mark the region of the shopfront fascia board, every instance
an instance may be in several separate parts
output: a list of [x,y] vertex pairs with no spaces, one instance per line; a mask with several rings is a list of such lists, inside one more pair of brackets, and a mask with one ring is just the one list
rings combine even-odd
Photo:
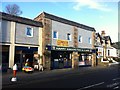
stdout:
[[94,49],[84,48],[79,48],[69,47],[65,47],[53,46],[46,46],[46,49],[49,50],[64,51],[69,51],[82,52],[91,52],[92,54],[93,50]]

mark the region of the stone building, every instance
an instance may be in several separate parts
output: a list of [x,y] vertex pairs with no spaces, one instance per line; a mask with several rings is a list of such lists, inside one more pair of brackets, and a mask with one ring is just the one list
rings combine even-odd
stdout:
[[44,68],[46,68],[46,70],[62,68],[77,68],[82,65],[87,65],[96,66],[96,50],[94,46],[95,42],[94,43],[95,37],[95,29],[92,27],[85,25],[69,20],[60,17],[44,12],[39,15],[33,20],[30,19],[12,15],[0,12],[2,20],[0,22],[2,26],[0,33],[1,37],[0,38],[0,44],[2,56],[2,69],[8,70],[6,69],[11,68],[16,62],[20,70],[26,59],[29,59],[32,66],[32,64],[34,57],[40,55],[41,59],[40,60],[40,64],[43,64]]
[[101,58],[101,62],[109,62],[108,59],[109,58],[113,57],[117,57],[117,51],[112,45],[112,41],[110,37],[111,36],[106,36],[106,35],[105,31],[102,31],[101,34],[97,33],[96,32],[95,46],[97,50],[97,58]]
[[92,27],[81,24],[76,22],[59,17],[45,12],[42,12],[41,14],[37,16],[34,20],[37,21],[42,22],[43,26],[42,35],[42,41],[43,39],[42,46],[43,60],[42,62],[44,67],[48,69],[65,68],[71,67],[72,68],[76,68],[80,65],[90,65],[95,66],[96,64],[96,54],[94,45],[95,35],[95,29]]

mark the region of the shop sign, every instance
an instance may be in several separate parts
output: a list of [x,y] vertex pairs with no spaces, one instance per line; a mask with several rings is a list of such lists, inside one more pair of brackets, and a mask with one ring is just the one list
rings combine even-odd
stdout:
[[57,40],[57,45],[60,46],[68,46],[68,41],[66,40]]
[[67,51],[72,51],[85,52],[92,52],[92,49],[88,49],[86,48],[87,49],[79,48],[67,47],[60,47],[54,46],[53,45],[52,50],[54,50]]
[[53,51],[54,50],[66,51],[68,49],[64,47],[53,47]]
[[93,50],[88,48],[79,48],[69,47],[65,47],[53,46],[48,46],[47,44],[46,48],[50,48],[46,50],[52,50],[65,51],[71,51],[84,52],[93,52]]
[[77,48],[77,51],[84,52],[92,52],[92,50],[91,49],[87,49]]
[[76,48],[65,48],[69,51],[76,51]]

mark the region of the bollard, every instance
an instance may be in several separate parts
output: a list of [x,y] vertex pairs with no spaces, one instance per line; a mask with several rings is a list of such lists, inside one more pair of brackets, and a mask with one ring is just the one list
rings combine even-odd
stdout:
[[17,66],[16,63],[13,67],[13,76],[11,80],[13,82],[17,81],[16,74],[17,70]]

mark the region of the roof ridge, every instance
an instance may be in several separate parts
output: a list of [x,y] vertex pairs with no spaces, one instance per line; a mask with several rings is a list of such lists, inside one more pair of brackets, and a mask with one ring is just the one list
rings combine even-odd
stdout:
[[0,18],[5,19],[11,21],[15,21],[16,22],[28,24],[36,26],[42,26],[42,23],[34,20],[32,19],[27,18],[19,16],[12,15],[4,12],[0,12],[1,16],[0,14]]
[[59,16],[57,16],[53,14],[48,13],[44,11],[43,10],[43,14],[45,14],[45,17],[55,20],[57,19],[61,19],[62,20],[58,20],[62,22],[63,20],[64,24],[66,22],[68,24],[72,24],[74,27],[74,25],[78,27],[82,27],[80,28],[85,27],[86,27],[87,30],[89,28],[90,29],[91,27],[92,31],[95,31],[94,27],[87,26],[87,25],[76,22],[68,19],[63,18]]

